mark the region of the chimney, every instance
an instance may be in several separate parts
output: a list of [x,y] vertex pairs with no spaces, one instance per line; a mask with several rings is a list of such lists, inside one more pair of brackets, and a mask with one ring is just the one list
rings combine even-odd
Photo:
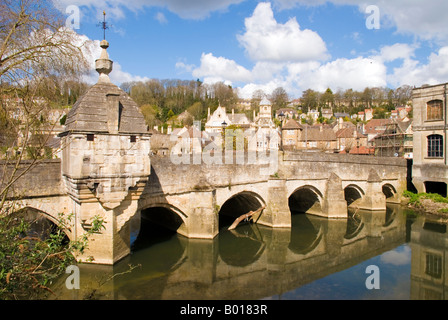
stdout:
[[107,94],[106,94],[108,106],[107,111],[107,124],[109,133],[113,134],[117,134],[119,130],[119,127],[121,115],[121,106],[119,100],[119,94],[115,93],[109,93]]

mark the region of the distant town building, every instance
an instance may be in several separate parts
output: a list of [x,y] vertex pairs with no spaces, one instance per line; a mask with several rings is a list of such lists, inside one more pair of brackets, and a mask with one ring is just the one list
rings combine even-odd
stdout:
[[289,119],[282,128],[283,146],[285,150],[317,150],[331,152],[337,151],[337,141],[336,136],[331,127],[322,124],[313,126],[305,124],[299,124],[295,119]]
[[367,137],[357,130],[355,126],[351,127],[348,127],[341,129],[336,132],[336,136],[338,144],[338,151],[344,151],[348,153],[351,149],[358,148],[362,146],[367,147]]
[[375,136],[373,143],[375,149],[375,153],[377,156],[390,157],[402,157],[410,159],[413,157],[413,138],[412,121],[407,118],[405,122],[397,119],[392,119],[386,126],[384,131]]
[[322,117],[327,119],[331,119],[333,116],[333,112],[331,108],[323,108],[322,111]]
[[276,118],[279,118],[279,116],[282,112],[283,113],[286,119],[297,119],[298,117],[298,112],[295,110],[291,108],[281,108],[276,111]]
[[245,114],[235,113],[233,108],[231,113],[226,113],[226,108],[219,105],[218,107],[212,115],[210,115],[210,108],[209,111],[208,118],[205,127],[205,131],[211,133],[221,133],[224,129],[230,125],[234,125],[239,127],[245,130],[249,128],[251,123]]
[[363,134],[367,136],[368,140],[368,145],[370,146],[374,146],[374,141],[375,137],[376,137],[384,132],[388,126],[393,121],[390,119],[371,119],[370,121],[366,123],[363,127]]

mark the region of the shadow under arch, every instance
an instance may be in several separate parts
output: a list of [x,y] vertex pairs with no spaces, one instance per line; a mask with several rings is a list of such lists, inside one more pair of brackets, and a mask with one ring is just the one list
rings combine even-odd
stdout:
[[323,197],[321,192],[313,186],[306,185],[296,189],[289,197],[288,202],[289,207],[292,214],[301,213],[311,213],[318,212],[318,213],[322,211],[322,207],[321,205]]
[[167,203],[160,203],[158,204],[153,204],[141,210],[140,215],[136,215],[131,221],[131,238],[130,240],[133,251],[141,249],[154,243],[154,241],[161,242],[170,238],[174,235],[177,235],[177,231],[184,223],[185,214],[177,208]]
[[219,233],[219,253],[221,258],[227,265],[240,267],[244,267],[253,264],[258,260],[265,250],[266,246],[261,233],[257,224],[245,224],[247,225],[242,225],[233,230],[226,230]]
[[382,191],[386,198],[386,202],[389,199],[395,198],[397,194],[397,192],[394,186],[390,184],[386,184],[382,186]]
[[352,184],[350,184],[344,188],[344,195],[345,199],[347,202],[347,206],[349,206],[356,202],[356,201],[360,200],[364,197],[365,193],[359,186]]
[[15,222],[23,221],[28,224],[29,224],[29,228],[27,232],[27,236],[34,237],[38,238],[42,240],[47,239],[51,234],[55,232],[59,229],[63,231],[65,235],[65,241],[68,242],[70,241],[71,229],[67,229],[67,225],[65,225],[60,221],[51,215],[43,211],[30,206],[26,206],[12,213],[11,213],[10,217],[14,223]]
[[232,196],[224,202],[219,211],[219,230],[230,226],[235,220],[237,218],[251,211],[254,211],[267,204],[261,196],[254,192],[248,191],[242,191]]

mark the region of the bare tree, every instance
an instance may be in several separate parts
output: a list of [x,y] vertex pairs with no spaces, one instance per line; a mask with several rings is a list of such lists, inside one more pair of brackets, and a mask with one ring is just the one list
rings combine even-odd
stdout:
[[[0,115],[0,122],[4,154],[3,159],[4,167],[0,175],[0,213],[11,188],[17,180],[34,166],[44,157],[43,153],[51,135],[52,128],[57,122],[49,116],[49,101],[54,99],[55,87],[67,80],[75,80],[88,69],[88,63],[82,51],[87,49],[74,31],[65,27],[64,16],[54,8],[51,1],[39,0],[3,0],[0,4]],[[23,162],[24,158],[30,160],[24,169]]]

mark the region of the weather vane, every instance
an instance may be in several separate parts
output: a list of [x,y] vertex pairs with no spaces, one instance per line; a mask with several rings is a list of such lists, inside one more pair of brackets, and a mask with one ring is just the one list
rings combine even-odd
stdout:
[[106,21],[106,13],[107,12],[103,11],[103,22],[101,22],[97,25],[100,26],[103,30],[103,37],[105,41],[106,28],[107,30],[109,27],[107,22]]

